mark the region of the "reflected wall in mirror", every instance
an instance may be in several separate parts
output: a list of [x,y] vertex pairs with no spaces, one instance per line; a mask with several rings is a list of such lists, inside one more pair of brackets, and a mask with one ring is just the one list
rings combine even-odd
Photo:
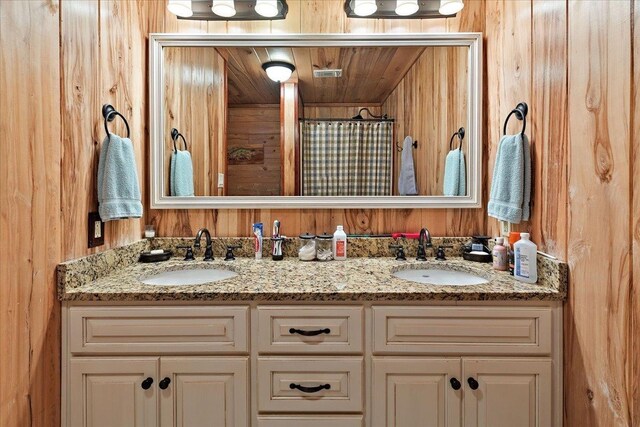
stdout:
[[[401,39],[395,43],[392,36],[370,37],[365,41],[340,42],[335,40],[265,40],[242,43],[227,36],[216,41],[211,34],[203,43],[171,40],[171,35],[152,35],[152,150],[157,161],[152,161],[152,203],[161,208],[160,200],[180,199],[185,208],[192,205],[184,197],[192,197],[198,207],[203,207],[203,201],[218,203],[227,200],[273,200],[278,207],[280,200],[312,200],[317,207],[328,201],[337,206],[348,206],[341,199],[401,201],[408,196],[418,204],[431,200],[439,204],[479,204],[480,142],[479,137],[479,34],[458,36],[446,34],[450,41],[425,37],[419,41]],[[262,66],[269,61],[286,62],[296,69],[284,83],[271,80]],[[461,128],[466,130],[462,139],[455,133]],[[170,42],[158,43],[164,37]]]

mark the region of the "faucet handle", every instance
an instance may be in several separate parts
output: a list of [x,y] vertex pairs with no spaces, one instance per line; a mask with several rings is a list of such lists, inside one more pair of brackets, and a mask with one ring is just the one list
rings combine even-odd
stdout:
[[391,249],[395,249],[396,251],[396,257],[395,259],[399,261],[406,261],[406,257],[403,246],[401,245],[393,244],[388,246]]
[[238,249],[242,247],[239,245],[228,245],[226,248],[226,252],[225,256],[224,261],[228,261],[235,260],[235,257],[233,251],[234,249]]
[[436,256],[436,260],[446,260],[445,253],[445,248],[451,248],[454,246],[448,245],[439,245],[437,251]]
[[178,249],[186,249],[184,261],[191,261],[195,260],[194,254],[193,253],[193,249],[191,246],[181,245],[182,246],[177,246]]

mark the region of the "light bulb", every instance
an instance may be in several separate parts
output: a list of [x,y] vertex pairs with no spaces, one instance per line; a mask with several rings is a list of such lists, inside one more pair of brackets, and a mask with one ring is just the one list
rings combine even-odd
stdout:
[[395,12],[401,16],[408,16],[413,14],[418,11],[419,7],[418,4],[418,0],[397,0]]
[[178,16],[183,17],[191,17],[193,14],[192,8],[192,4],[191,0],[168,0],[167,9],[172,13]]
[[361,16],[367,16],[371,15],[376,12],[377,6],[375,0],[354,0],[354,6],[353,10],[356,15]]
[[294,65],[284,62],[276,61],[272,61],[266,63],[261,66],[266,72],[268,77],[272,80],[276,82],[283,82],[289,79],[295,69]]
[[255,10],[259,15],[270,18],[276,16],[278,12],[277,0],[256,0]]
[[439,13],[443,15],[452,15],[458,12],[464,8],[463,0],[440,0],[440,4]]
[[232,17],[236,14],[236,10],[234,4],[234,0],[213,0],[211,11],[215,14],[222,17]]

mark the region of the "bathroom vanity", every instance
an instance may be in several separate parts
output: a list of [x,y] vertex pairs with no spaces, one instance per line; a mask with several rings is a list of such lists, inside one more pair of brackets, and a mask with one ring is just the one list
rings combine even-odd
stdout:
[[[186,262],[176,258],[158,265],[120,262],[120,267],[106,271],[114,256],[100,254],[59,267],[59,290],[63,305],[63,426],[135,425],[140,426],[255,426],[266,427],[311,426],[353,427],[358,426],[471,426],[562,425],[562,301],[566,295],[566,265],[541,259],[541,281],[536,286],[516,282],[506,273],[495,273],[489,267],[452,258],[443,262],[399,262],[389,258],[354,258],[338,263],[306,263],[293,259],[277,262],[239,258],[235,261]],[[488,279],[486,284],[466,286],[417,284],[391,275],[400,269],[436,268],[469,273]],[[206,268],[236,271],[236,277],[202,285],[160,286],[142,284],[142,278],[158,273]],[[83,265],[100,265],[101,271],[83,269]]]

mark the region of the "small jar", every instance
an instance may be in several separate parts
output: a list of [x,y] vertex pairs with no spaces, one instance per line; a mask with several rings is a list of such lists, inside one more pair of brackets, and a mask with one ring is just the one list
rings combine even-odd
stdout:
[[316,256],[316,236],[312,234],[306,233],[299,236],[298,256],[300,261],[311,261],[315,260]]
[[318,261],[328,261],[333,260],[333,235],[329,234],[325,233],[317,236],[316,253],[316,257]]

